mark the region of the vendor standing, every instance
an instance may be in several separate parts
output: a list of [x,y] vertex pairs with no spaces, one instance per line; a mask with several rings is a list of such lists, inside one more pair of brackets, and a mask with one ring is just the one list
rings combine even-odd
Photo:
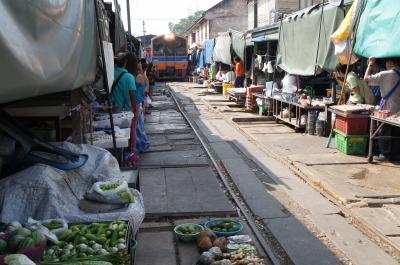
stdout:
[[367,104],[374,105],[376,100],[371,88],[367,84],[364,80],[358,78],[357,74],[353,70],[352,64],[348,66],[344,64],[338,64],[336,67],[336,76],[338,80],[343,81],[346,75],[346,69],[348,73],[345,84],[346,87],[350,90],[351,94],[347,103],[348,104]]
[[235,73],[236,75],[235,84],[234,84],[236,88],[244,87],[245,73],[245,69],[244,65],[242,61],[239,57],[235,57],[234,59],[235,65]]
[[[380,105],[381,110],[389,110],[392,115],[400,111],[400,57],[386,59],[386,70],[372,75],[373,70],[378,68],[375,57],[371,57],[365,74],[364,79],[370,86],[379,86],[380,88],[382,99]],[[389,160],[391,152],[391,138],[387,139],[383,138],[378,140],[379,152],[380,152],[379,156],[373,158],[379,162]],[[380,136],[392,136],[392,126],[384,125],[379,133]]]
[[115,80],[111,89],[111,101],[113,105],[113,112],[126,111],[132,111],[134,114],[131,125],[130,150],[126,156],[126,161],[128,166],[138,161],[139,158],[136,153],[136,130],[138,122],[139,110],[137,103],[137,93],[135,77],[133,73],[128,72],[128,70],[135,69],[133,72],[137,71],[137,57],[132,53],[120,53],[115,56],[115,61],[114,76]]

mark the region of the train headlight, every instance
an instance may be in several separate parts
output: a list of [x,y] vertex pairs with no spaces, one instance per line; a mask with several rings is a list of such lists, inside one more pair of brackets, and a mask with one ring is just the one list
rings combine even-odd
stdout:
[[175,35],[173,34],[168,34],[164,36],[164,39],[167,40],[174,40],[175,39]]

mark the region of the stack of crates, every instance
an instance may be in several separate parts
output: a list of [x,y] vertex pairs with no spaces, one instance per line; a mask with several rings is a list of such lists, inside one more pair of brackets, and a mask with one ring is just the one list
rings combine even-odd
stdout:
[[369,134],[368,136],[369,116],[364,117],[350,118],[337,115],[336,119],[335,140],[337,149],[342,152],[348,155],[365,155],[367,151]]

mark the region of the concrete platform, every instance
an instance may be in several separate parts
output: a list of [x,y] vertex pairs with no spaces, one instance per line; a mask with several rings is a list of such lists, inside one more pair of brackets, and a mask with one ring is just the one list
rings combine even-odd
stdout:
[[150,218],[174,216],[201,216],[214,215],[218,216],[231,215],[236,215],[236,212],[226,196],[217,182],[215,173],[208,167],[198,167],[194,168],[186,167],[184,168],[170,168],[148,169],[141,169],[139,175],[140,189],[143,195],[146,212],[146,218]]

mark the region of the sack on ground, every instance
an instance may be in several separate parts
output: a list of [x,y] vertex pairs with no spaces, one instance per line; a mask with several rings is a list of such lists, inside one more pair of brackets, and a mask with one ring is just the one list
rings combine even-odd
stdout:
[[89,191],[85,193],[84,198],[86,199],[93,200],[99,202],[113,204],[128,204],[134,202],[134,198],[133,194],[129,188],[126,181],[118,182],[109,181],[105,182],[98,182],[94,183],[92,187]]

